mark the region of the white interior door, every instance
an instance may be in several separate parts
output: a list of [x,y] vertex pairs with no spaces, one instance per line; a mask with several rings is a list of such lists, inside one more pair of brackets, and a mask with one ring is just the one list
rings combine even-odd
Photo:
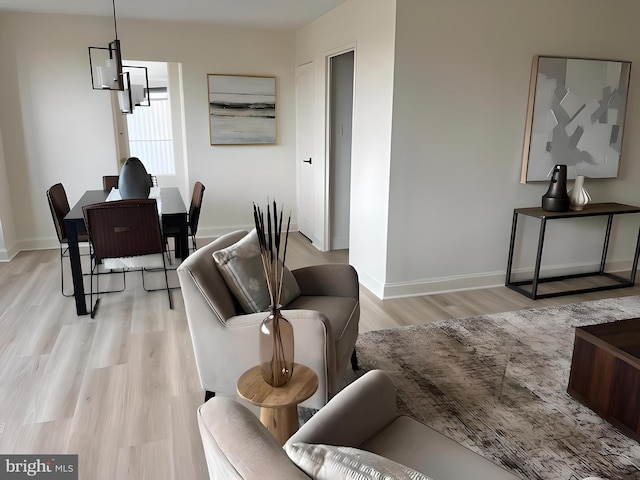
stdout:
[[299,232],[313,241],[314,237],[314,170],[313,147],[313,72],[314,74],[313,63],[309,63],[296,68],[296,160],[297,164],[298,210],[297,215]]

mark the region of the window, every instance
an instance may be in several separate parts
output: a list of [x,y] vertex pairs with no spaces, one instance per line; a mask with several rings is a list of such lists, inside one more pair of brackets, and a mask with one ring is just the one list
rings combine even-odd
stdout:
[[140,158],[148,172],[154,175],[175,175],[175,167],[170,105],[166,89],[152,89],[150,96],[150,107],[138,107],[127,119],[127,124],[129,140],[130,155]]

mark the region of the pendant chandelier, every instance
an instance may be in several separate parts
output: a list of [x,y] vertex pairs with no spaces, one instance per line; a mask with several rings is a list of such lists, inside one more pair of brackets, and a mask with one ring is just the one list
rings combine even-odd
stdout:
[[92,86],[93,90],[101,90],[118,91],[118,100],[121,113],[126,114],[133,113],[135,106],[150,106],[148,71],[146,67],[123,65],[120,42],[118,38],[115,4],[115,0],[112,0],[115,38],[107,47],[88,47]]

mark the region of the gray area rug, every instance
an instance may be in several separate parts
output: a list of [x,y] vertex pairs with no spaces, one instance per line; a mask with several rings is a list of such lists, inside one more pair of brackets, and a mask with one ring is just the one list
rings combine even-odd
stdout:
[[[526,479],[556,479],[571,480],[594,476],[610,479],[640,479],[640,444],[626,436],[567,394],[575,327],[629,318],[640,317],[640,295],[573,304],[557,308],[541,308],[444,321],[430,324],[367,332],[360,335],[357,344],[361,370],[382,369],[391,375],[399,391],[399,410],[417,419]],[[640,403],[640,399],[629,398],[630,402]]]

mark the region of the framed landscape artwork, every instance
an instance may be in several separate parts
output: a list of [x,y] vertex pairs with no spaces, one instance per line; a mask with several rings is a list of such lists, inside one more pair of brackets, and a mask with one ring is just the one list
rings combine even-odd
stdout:
[[273,77],[208,74],[210,141],[211,145],[276,144],[276,81]]
[[620,159],[631,65],[629,61],[620,61],[544,56],[534,56],[532,68],[521,177],[521,183],[532,181],[548,181],[551,169],[557,164],[567,165],[568,179],[582,174],[589,178],[617,178]]

